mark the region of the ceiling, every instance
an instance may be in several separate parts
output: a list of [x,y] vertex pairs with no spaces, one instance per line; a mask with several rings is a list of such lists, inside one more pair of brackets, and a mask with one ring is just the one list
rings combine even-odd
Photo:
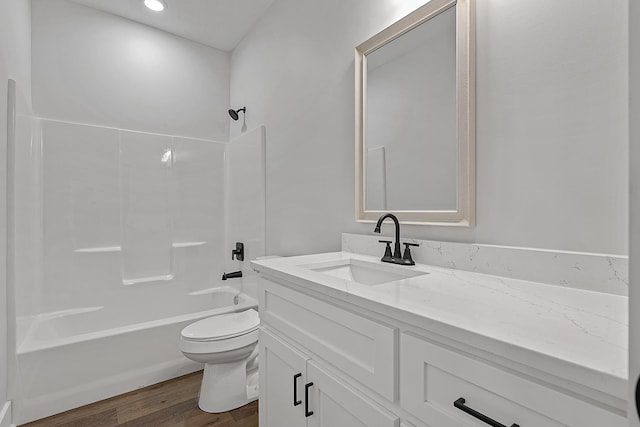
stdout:
[[193,40],[218,49],[226,51],[232,51],[251,28],[264,14],[274,0],[165,0],[168,6],[163,12],[153,12],[145,7],[142,0],[71,0],[77,3],[110,13],[166,31],[185,38]]

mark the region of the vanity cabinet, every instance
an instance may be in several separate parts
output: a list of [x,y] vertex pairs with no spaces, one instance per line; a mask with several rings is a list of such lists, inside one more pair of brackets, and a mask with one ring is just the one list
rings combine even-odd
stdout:
[[300,286],[294,281],[262,274],[260,281],[260,427],[354,427],[484,427],[488,425],[516,427],[624,427],[627,422],[623,413],[600,403],[501,364],[485,353],[475,354],[472,348],[448,339],[436,340],[425,322],[407,323],[407,317],[394,318],[363,307],[357,301],[323,295],[310,286]]

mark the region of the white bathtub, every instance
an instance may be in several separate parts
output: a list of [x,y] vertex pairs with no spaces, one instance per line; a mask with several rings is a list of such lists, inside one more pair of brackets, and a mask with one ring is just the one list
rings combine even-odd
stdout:
[[138,302],[131,301],[118,307],[86,307],[39,315],[31,319],[23,319],[18,332],[17,369],[19,389],[14,399],[14,423],[21,424],[201,369],[201,365],[186,359],[178,349],[179,332],[187,325],[202,318],[257,307],[256,299],[229,287],[220,287],[188,294],[172,300],[170,304],[156,304],[152,301]]

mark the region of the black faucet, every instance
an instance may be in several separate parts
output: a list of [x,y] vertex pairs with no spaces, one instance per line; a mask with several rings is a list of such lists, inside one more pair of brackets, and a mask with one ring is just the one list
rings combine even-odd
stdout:
[[223,280],[225,280],[235,278],[239,278],[243,277],[242,272],[243,271],[234,271],[236,272],[224,273],[223,272],[222,279]]
[[381,231],[381,226],[384,220],[388,218],[392,219],[395,225],[395,244],[394,251],[392,257],[395,258],[401,258],[400,251],[401,251],[400,246],[400,226],[399,221],[396,216],[390,213],[387,213],[379,218],[379,219],[373,232],[380,233]]
[[404,243],[405,247],[404,255],[401,255],[400,240],[400,224],[398,219],[395,215],[388,213],[379,218],[379,219],[373,232],[379,233],[383,221],[388,218],[392,219],[395,225],[395,242],[393,254],[392,255],[390,245],[392,241],[382,240],[378,241],[386,244],[385,254],[380,261],[403,265],[416,265],[411,256],[410,246],[419,246],[418,244],[410,243]]

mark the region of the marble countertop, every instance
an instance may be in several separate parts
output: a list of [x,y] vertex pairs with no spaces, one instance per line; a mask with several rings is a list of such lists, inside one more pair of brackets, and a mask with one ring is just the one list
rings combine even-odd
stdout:
[[[253,268],[259,272],[297,283],[303,287],[371,309],[393,318],[408,314],[412,323],[453,339],[601,392],[626,400],[628,371],[628,297],[556,286],[465,271],[418,264],[414,266],[397,266],[381,263],[377,257],[344,252],[331,253],[259,260],[252,263]],[[331,276],[308,268],[310,264],[343,262],[351,259],[376,264],[381,268],[399,268],[428,274],[372,286]]]

